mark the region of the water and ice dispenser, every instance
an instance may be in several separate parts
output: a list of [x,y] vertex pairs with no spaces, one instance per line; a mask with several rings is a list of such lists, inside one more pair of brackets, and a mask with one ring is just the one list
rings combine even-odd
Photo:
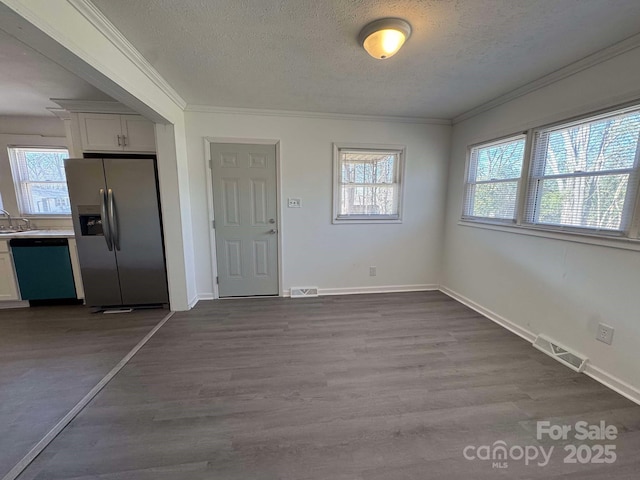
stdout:
[[80,205],[78,208],[79,223],[82,236],[104,236],[102,224],[101,209],[99,205]]

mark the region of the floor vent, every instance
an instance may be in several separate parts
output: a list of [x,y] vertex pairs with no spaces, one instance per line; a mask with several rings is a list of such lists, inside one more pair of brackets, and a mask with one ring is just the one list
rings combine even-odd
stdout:
[[556,342],[548,338],[543,335],[539,335],[535,340],[533,344],[534,347],[559,361],[561,363],[578,372],[582,372],[584,369],[588,360],[587,358],[572,351],[560,345]]
[[319,296],[318,295],[318,287],[291,287],[291,298],[315,297]]

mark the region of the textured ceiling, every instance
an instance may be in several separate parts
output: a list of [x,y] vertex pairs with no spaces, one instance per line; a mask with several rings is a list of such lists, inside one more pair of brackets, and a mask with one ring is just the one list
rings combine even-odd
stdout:
[[95,100],[111,100],[111,98],[89,84],[1,30],[0,31],[0,96],[0,115],[53,116],[46,108],[60,108],[48,99],[52,98],[65,98]]
[[[92,0],[95,4],[164,77],[190,104],[360,114],[450,118],[634,34],[640,30],[640,0],[134,0]],[[358,32],[369,21],[386,16],[397,16],[407,19],[413,26],[413,35],[403,49],[391,59],[380,61],[370,58],[357,43]]]

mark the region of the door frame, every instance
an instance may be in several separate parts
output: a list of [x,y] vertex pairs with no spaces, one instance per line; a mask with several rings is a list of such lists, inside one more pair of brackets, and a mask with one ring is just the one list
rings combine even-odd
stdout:
[[218,276],[218,263],[216,251],[216,239],[215,230],[213,227],[214,215],[213,188],[213,172],[211,166],[211,144],[246,144],[271,145],[275,147],[276,185],[276,203],[277,219],[276,228],[278,231],[277,240],[278,296],[283,297],[282,264],[282,214],[281,187],[280,141],[276,139],[266,139],[227,137],[220,137],[208,136],[204,138],[206,182],[207,180],[208,226],[210,244],[213,292],[213,299],[219,299],[219,291],[216,279]]

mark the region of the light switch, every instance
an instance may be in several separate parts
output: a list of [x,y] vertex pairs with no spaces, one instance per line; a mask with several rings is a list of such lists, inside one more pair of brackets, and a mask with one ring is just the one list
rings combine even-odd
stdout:
[[300,208],[301,206],[301,199],[299,198],[288,198],[288,208]]

